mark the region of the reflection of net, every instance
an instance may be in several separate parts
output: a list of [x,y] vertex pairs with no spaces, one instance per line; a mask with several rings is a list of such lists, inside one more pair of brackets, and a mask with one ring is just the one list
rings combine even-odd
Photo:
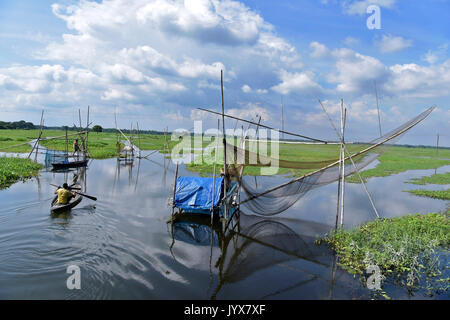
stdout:
[[[310,190],[339,180],[339,160],[323,168],[290,181],[277,187],[270,189],[266,191],[252,187],[243,179],[241,185],[248,198],[240,202],[248,209],[257,214],[268,216],[277,214],[283,212],[294,204],[305,194]],[[352,164],[347,154],[345,165],[345,177],[349,176],[364,168],[380,156],[385,150],[384,143],[388,142],[391,144],[398,140],[405,132],[417,124],[428,116],[434,108],[429,108],[418,116],[399,127],[367,144],[363,145],[364,149],[354,154],[351,158],[355,161],[356,169]]]
[[[316,263],[322,264],[320,257],[327,255],[326,248],[314,244],[316,237],[312,231],[307,234],[299,234],[291,228],[295,226],[295,221],[279,220],[246,215],[241,212],[240,221],[241,230],[228,245],[224,259],[225,271],[223,275],[226,282],[235,282],[240,281],[256,271],[290,260],[301,259]],[[301,225],[307,229],[320,229],[320,233],[323,234],[329,230],[327,226],[318,224],[313,222],[301,221]]]
[[213,245],[217,247],[219,242],[218,235],[213,231],[211,231],[211,226],[207,225],[192,223],[183,222],[179,223],[174,223],[173,230],[173,237],[178,240],[188,243],[196,245],[209,246],[211,243],[211,232],[213,232]]

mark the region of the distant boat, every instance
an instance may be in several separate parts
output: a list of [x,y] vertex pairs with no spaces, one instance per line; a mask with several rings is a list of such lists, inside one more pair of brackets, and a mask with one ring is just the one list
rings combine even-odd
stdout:
[[[51,213],[59,213],[67,211],[71,209],[77,205],[82,201],[82,196],[78,194],[76,194],[76,196],[71,198],[67,204],[57,204],[58,195],[54,197],[51,203]],[[81,188],[80,184],[76,184],[70,187],[71,188]]]
[[55,163],[51,163],[54,169],[58,170],[59,169],[74,168],[79,167],[83,167],[87,166],[89,159],[85,159],[85,160],[74,161]]

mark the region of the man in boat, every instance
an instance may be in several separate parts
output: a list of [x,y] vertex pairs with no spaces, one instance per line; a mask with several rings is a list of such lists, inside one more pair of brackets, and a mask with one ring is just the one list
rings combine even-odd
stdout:
[[69,187],[67,183],[64,183],[62,187],[63,188],[59,187],[54,193],[58,195],[57,204],[67,204],[72,197],[76,195],[69,190]]

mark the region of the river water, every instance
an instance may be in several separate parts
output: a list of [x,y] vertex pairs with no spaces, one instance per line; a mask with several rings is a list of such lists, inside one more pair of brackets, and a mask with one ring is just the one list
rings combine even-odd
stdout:
[[[335,258],[327,247],[314,245],[315,239],[331,230],[335,220],[337,184],[333,184],[313,190],[287,211],[273,218],[264,218],[242,212],[237,233],[222,234],[220,224],[214,226],[212,243],[209,219],[179,222],[172,227],[167,221],[171,213],[167,198],[171,197],[175,166],[158,153],[130,165],[118,163],[116,159],[92,160],[87,170],[80,169],[68,172],[41,171],[39,177],[15,184],[0,193],[0,299],[349,299],[370,298],[371,293],[355,278],[334,265]],[[394,217],[416,212],[423,213],[444,210],[449,202],[414,196],[401,190],[423,187],[404,183],[407,179],[433,174],[434,170],[417,170],[386,177],[369,179],[367,186],[382,217]],[[50,215],[50,203],[55,188],[50,185],[73,181],[75,173],[85,192],[98,198],[96,202],[86,198],[69,213],[57,216]],[[345,228],[351,227],[374,218],[373,210],[361,185],[347,183],[345,194]],[[81,289],[68,290],[66,282],[70,275],[66,272],[69,265],[79,266],[81,276]],[[256,184],[274,184],[285,181],[287,177],[258,177]],[[410,298],[402,288],[389,288],[391,296],[399,298]],[[179,176],[196,176],[180,165]],[[437,169],[437,173],[448,171],[450,166]],[[435,190],[449,186],[433,186]],[[419,295],[411,298],[424,298]]]

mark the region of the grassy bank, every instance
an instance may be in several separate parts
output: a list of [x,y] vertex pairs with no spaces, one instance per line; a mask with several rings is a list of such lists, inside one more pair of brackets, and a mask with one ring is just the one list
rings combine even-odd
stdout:
[[449,283],[448,272],[449,265],[441,264],[440,255],[448,256],[450,243],[450,232],[449,211],[444,213],[431,213],[424,215],[419,214],[389,219],[379,219],[349,230],[330,234],[317,242],[327,242],[337,254],[338,262],[342,268],[353,274],[361,276],[364,284],[366,280],[364,276],[369,266],[377,265],[386,281],[392,282],[405,288],[410,292],[423,288],[429,294],[440,293],[448,290]]
[[38,171],[43,167],[39,164],[35,163],[28,159],[0,157],[0,189],[3,189],[18,181],[27,179],[38,175]]

